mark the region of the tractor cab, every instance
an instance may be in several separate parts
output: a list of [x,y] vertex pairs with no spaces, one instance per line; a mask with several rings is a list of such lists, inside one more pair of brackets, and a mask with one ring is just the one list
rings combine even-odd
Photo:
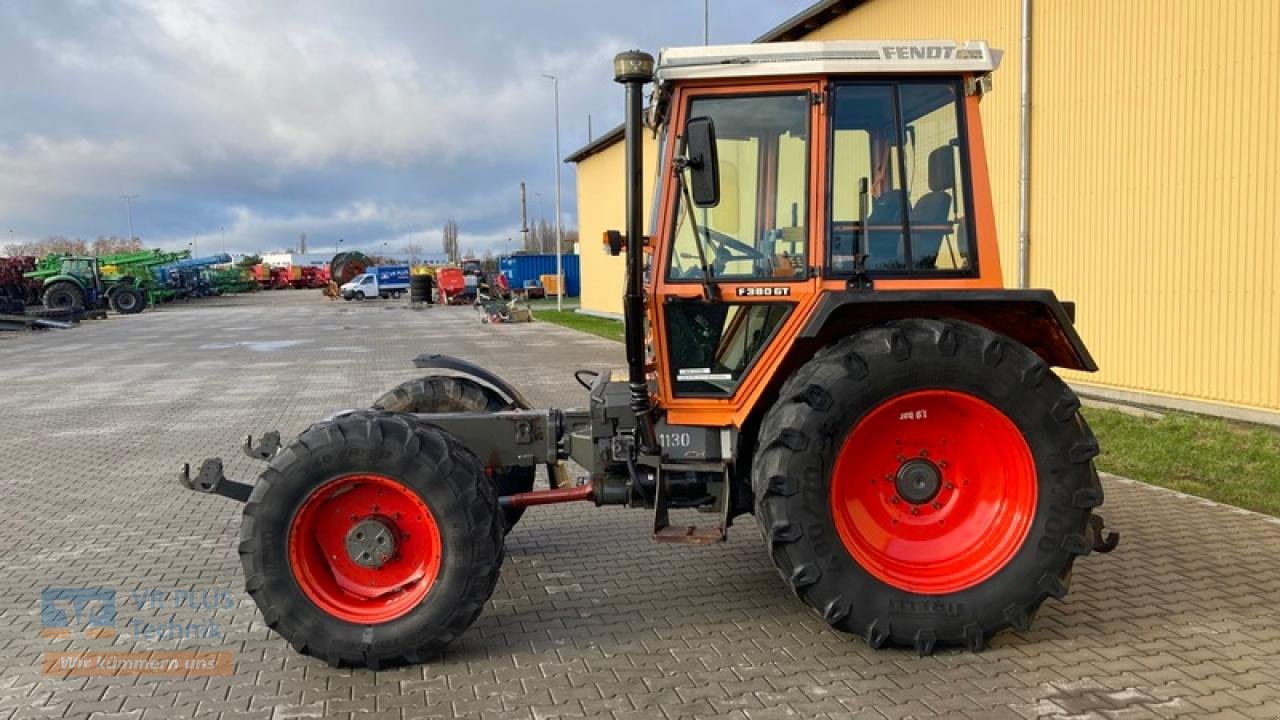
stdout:
[[62,260],[60,274],[77,278],[87,287],[95,288],[98,292],[102,292],[104,287],[101,262],[95,257],[67,257]]
[[646,248],[650,268],[645,301],[647,320],[656,328],[651,349],[660,404],[679,423],[745,426],[760,400],[776,391],[777,370],[812,331],[813,309],[828,292],[929,289],[937,291],[1002,287],[979,109],[1001,55],[981,42],[811,42],[667,49],[657,59],[647,122],[660,138],[656,221]]

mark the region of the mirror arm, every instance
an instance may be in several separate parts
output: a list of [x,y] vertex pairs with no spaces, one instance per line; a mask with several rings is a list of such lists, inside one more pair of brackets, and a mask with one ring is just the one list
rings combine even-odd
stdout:
[[704,300],[710,301],[718,298],[719,294],[718,287],[713,281],[703,245],[701,230],[697,223],[691,191],[684,179],[684,170],[692,164],[688,158],[677,158],[673,168],[676,174],[676,181],[680,189],[687,212],[688,219],[693,232],[700,266],[703,274],[703,281],[702,285]]

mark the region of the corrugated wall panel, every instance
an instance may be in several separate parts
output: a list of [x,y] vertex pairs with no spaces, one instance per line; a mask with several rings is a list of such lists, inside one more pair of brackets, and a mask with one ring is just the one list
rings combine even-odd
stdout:
[[1077,0],[1070,3],[1036,2],[1034,18],[1032,254],[1032,282],[1080,301],[1078,323],[1103,371],[1095,375],[1073,374],[1070,378],[1114,387],[1280,411],[1280,221],[1280,124],[1275,116],[1280,99],[1280,5],[1270,0],[1239,0],[1234,3]]
[[[1124,389],[1280,411],[1280,154],[1280,4],[1270,0],[1241,0],[1227,4],[1198,0],[1083,0],[1043,2],[1033,12],[1032,286],[1049,288],[1078,303],[1078,326],[1102,368],[1098,374],[1067,373],[1070,379]],[[993,93],[982,102],[1002,262],[1007,285],[1016,282],[1020,3],[1016,0],[873,0],[810,34],[806,39],[979,38],[1006,52]]]

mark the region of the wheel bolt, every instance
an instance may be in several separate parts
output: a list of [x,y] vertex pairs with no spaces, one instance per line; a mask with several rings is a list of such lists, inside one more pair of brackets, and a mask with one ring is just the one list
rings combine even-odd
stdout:
[[928,457],[929,455],[927,449],[921,449],[919,453],[921,457]]
[[898,496],[894,495],[895,496],[892,496],[890,502],[896,504],[900,502],[900,498]]
[[936,510],[940,510],[942,506],[941,503],[935,501],[935,502],[932,503],[932,507]]
[[954,484],[952,483],[946,483],[945,487],[949,490],[954,490],[955,488]]
[[911,514],[914,516],[919,514],[919,508],[914,506],[911,510]]

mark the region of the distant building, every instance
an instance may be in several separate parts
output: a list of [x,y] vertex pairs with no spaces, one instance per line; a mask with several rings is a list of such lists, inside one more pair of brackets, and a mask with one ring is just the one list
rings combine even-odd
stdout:
[[334,256],[330,253],[265,253],[261,255],[263,264],[274,267],[297,266],[327,266]]

